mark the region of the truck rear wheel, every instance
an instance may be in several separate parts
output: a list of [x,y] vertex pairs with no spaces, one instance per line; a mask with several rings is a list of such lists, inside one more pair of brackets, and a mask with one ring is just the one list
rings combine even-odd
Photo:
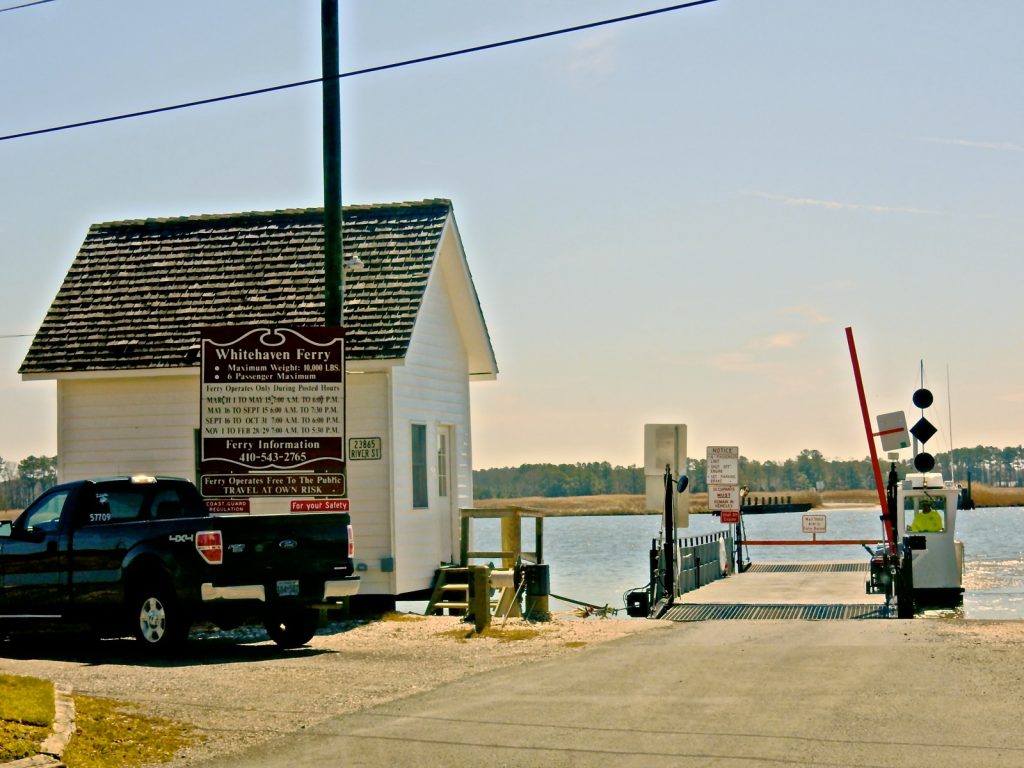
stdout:
[[130,599],[128,608],[129,616],[136,639],[143,643],[148,649],[161,651],[180,646],[187,638],[189,625],[172,592],[167,588],[154,587],[134,590]]
[[283,648],[292,648],[304,645],[312,639],[319,625],[319,611],[315,609],[291,609],[277,612],[269,616],[265,621],[264,625],[269,637],[279,646]]

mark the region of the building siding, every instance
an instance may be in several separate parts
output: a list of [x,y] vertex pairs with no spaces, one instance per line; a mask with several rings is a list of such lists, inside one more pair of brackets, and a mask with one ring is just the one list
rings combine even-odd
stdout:
[[[444,272],[436,268],[431,274],[404,366],[394,370],[394,454],[396,473],[394,492],[397,590],[399,594],[428,588],[435,568],[442,562],[450,561],[458,556],[456,515],[459,507],[470,506],[472,497],[469,393],[467,357],[458,328]],[[427,509],[413,509],[411,478],[411,426],[414,422],[427,426],[429,505]],[[438,428],[449,425],[453,430],[451,495],[448,503],[438,497],[436,451]]]
[[382,571],[381,559],[394,556],[391,519],[391,458],[392,452],[389,419],[389,375],[385,372],[348,375],[347,388],[348,402],[346,424],[347,439],[366,437],[381,437],[381,460],[348,461],[349,496],[356,548],[355,559],[357,566],[364,563],[367,570],[358,572],[362,580],[360,594],[394,594],[394,573]]
[[184,375],[147,378],[59,380],[58,385],[58,475],[61,482],[99,476],[130,474],[155,474],[184,477],[195,481],[195,453],[194,432],[199,420],[198,375]]

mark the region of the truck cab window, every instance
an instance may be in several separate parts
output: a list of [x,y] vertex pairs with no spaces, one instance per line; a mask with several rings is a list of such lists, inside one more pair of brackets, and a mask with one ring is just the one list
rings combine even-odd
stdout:
[[185,506],[179,494],[172,489],[162,491],[155,496],[151,503],[151,516],[158,519],[178,518],[186,516]]
[[142,519],[142,511],[145,498],[143,491],[106,491],[99,488],[96,493],[96,503],[83,522],[87,525],[131,521]]
[[64,504],[71,491],[63,491],[51,494],[40,499],[26,512],[22,521],[23,529],[27,531],[35,530],[54,531],[58,525]]

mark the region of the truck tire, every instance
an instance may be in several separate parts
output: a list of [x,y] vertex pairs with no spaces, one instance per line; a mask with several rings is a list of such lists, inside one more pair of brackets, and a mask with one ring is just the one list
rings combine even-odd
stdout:
[[289,609],[270,614],[265,621],[264,625],[269,637],[279,646],[283,648],[295,648],[306,644],[312,639],[319,625],[319,611],[315,609]]
[[136,638],[150,651],[163,651],[181,646],[186,640],[190,626],[172,591],[168,587],[155,586],[146,588],[136,588],[131,593],[128,604],[128,616]]

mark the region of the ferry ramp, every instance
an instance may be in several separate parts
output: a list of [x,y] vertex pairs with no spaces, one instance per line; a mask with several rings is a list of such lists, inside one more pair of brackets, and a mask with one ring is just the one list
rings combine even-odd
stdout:
[[887,618],[888,614],[883,595],[866,594],[865,583],[869,576],[868,563],[861,561],[807,561],[752,564],[748,570],[707,584],[683,595],[662,614],[661,618],[681,622],[720,620],[804,620],[819,621]]

